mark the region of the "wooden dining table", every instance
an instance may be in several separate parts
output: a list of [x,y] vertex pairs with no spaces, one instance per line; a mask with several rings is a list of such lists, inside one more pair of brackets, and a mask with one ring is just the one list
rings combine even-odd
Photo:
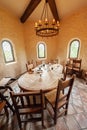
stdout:
[[49,64],[45,65],[40,65],[35,68],[34,68],[32,73],[27,72],[24,74],[18,79],[18,83],[20,87],[23,91],[37,91],[42,89],[44,92],[47,92],[57,87],[59,79],[63,77],[62,70],[63,72],[63,66],[59,64]]

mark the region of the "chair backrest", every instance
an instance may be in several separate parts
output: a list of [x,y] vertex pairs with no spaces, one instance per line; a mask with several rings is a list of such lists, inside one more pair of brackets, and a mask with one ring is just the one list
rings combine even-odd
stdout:
[[81,69],[81,65],[82,59],[76,59],[74,60],[73,61],[73,67],[76,68]]
[[62,79],[65,80],[66,78],[67,72],[67,68],[64,64],[63,67],[63,71],[62,69],[63,77]]
[[26,64],[26,68],[28,72],[29,71],[33,69],[34,67],[34,65],[32,64]]
[[[28,121],[42,121],[42,122],[42,126],[43,124],[42,118],[43,120],[43,93],[41,89],[40,91],[34,92],[26,92],[16,93],[18,94],[11,92],[11,95],[12,99],[16,114],[17,114],[18,122],[19,122],[19,126],[21,129],[21,123]],[[21,115],[29,115],[27,114],[31,115],[27,118],[29,119],[22,120]],[[40,117],[36,117],[36,115],[34,118],[32,114],[38,114],[38,112],[41,116]],[[17,99],[19,99],[19,103],[18,101]]]
[[[72,77],[63,81],[64,80],[59,80],[59,81],[57,89],[56,99],[55,106],[55,110],[58,110],[58,107],[60,109],[62,107],[66,105],[68,106],[69,99],[73,84],[74,80],[74,76],[75,78],[74,74]],[[66,108],[62,110],[64,111],[62,112],[61,110],[60,116],[63,112],[67,111]],[[63,93],[63,94],[62,95],[62,93]]]
[[32,59],[31,61],[27,61],[26,66],[26,70],[29,71],[33,69],[34,67],[34,61]]
[[43,64],[42,63],[42,61],[36,61],[36,66]]
[[68,66],[72,66],[73,64],[73,59],[68,59],[66,66],[67,65]]
[[53,63],[54,65],[55,61],[54,59],[50,59],[50,61],[49,61],[52,65]]

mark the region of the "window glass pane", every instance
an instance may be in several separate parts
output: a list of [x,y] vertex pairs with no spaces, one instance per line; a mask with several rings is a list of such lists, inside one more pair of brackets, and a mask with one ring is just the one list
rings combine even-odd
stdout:
[[71,42],[70,47],[70,48],[69,52],[70,50],[69,54],[69,58],[78,58],[79,47],[79,43],[80,44],[78,40],[75,40]]
[[14,56],[12,45],[9,41],[3,41],[2,43],[2,47],[5,61],[6,63],[10,62],[15,61]]
[[38,58],[45,58],[45,45],[42,43],[41,42],[38,46]]

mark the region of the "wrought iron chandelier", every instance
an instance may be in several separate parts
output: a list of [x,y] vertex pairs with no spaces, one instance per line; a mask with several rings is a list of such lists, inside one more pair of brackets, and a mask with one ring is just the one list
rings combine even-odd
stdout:
[[59,25],[60,27],[59,21],[56,21],[53,17],[53,20],[51,21],[49,21],[48,12],[48,0],[45,0],[45,1],[42,13],[41,18],[38,22],[35,22],[35,25],[36,35],[43,37],[51,37],[57,35],[59,31]]

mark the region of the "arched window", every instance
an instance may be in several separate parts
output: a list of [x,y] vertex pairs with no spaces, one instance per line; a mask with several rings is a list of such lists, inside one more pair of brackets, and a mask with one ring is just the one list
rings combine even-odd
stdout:
[[38,58],[42,58],[40,59],[45,58],[46,58],[46,45],[42,42],[41,41],[38,45],[37,49],[38,51],[37,50],[38,56]]
[[2,48],[4,56],[5,63],[8,63],[16,61],[15,60],[14,56],[13,47],[10,41],[6,40],[3,40],[2,43]]
[[69,46],[69,58],[78,58],[80,46],[80,41],[78,39],[74,39],[73,42],[72,40]]

